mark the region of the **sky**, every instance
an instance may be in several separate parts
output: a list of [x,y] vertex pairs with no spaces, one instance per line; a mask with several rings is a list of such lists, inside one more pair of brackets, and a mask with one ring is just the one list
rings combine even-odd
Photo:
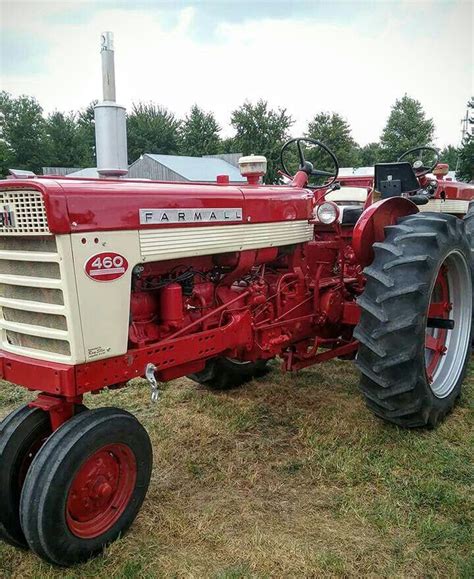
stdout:
[[336,111],[351,123],[354,138],[362,145],[378,140],[394,101],[406,94],[420,100],[428,116],[436,122],[436,145],[458,144],[467,101],[474,92],[473,2],[441,0],[358,1],[273,0],[75,1],[49,2],[42,1],[0,0],[0,88],[15,95],[26,94],[36,97],[46,112],[76,110],[101,97],[100,33],[107,30],[114,32],[117,100],[129,109],[135,101],[153,101],[165,106],[182,118],[193,104],[214,112],[225,136],[231,136],[230,113],[245,101],[267,100],[272,107],[286,108],[296,121],[291,131],[294,137],[303,134],[309,121],[320,111]]

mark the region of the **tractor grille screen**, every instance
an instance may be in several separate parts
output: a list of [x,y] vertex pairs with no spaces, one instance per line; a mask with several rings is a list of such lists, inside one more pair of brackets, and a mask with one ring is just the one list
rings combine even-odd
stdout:
[[0,235],[43,235],[49,231],[46,213],[43,198],[41,193],[37,191],[8,189],[9,190],[0,190]]

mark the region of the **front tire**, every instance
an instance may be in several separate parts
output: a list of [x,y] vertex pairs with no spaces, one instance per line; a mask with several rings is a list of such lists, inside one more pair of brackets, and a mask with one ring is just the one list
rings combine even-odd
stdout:
[[472,274],[470,266],[470,250],[462,220],[450,215],[433,213],[411,215],[400,219],[397,225],[385,227],[385,242],[374,244],[374,262],[364,270],[367,280],[365,291],[358,301],[361,308],[361,318],[354,334],[360,343],[357,362],[362,374],[360,386],[369,408],[379,417],[403,427],[435,427],[453,407],[459,395],[469,359],[472,309]]
[[114,408],[103,408],[78,414],[52,434],[35,458],[27,474],[20,501],[20,519],[25,536],[31,549],[47,562],[62,566],[68,566],[82,562],[99,553],[128,529],[136,517],[145,497],[150,480],[152,464],[152,450],[150,440],[145,430],[130,413]]

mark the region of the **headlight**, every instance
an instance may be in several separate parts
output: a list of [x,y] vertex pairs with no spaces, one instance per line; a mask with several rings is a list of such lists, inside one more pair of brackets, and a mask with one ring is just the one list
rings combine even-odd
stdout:
[[325,202],[317,207],[316,212],[316,216],[319,221],[324,224],[328,225],[333,223],[337,220],[339,215],[339,211],[338,206],[331,202]]

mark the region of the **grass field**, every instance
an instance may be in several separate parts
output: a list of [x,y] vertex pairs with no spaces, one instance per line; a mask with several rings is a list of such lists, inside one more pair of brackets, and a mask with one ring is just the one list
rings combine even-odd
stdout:
[[[159,405],[149,403],[149,391],[144,381],[136,380],[128,389],[87,397],[87,406],[116,405],[134,412],[147,428],[154,444],[155,464],[151,486],[145,505],[129,534],[109,548],[103,556],[77,568],[65,571],[48,566],[32,555],[0,544],[0,577],[107,577],[111,578],[198,577],[229,579],[260,577],[382,576],[387,577],[474,577],[473,546],[473,440],[474,363],[467,378],[460,405],[437,431],[405,431],[378,421],[366,409],[357,391],[357,372],[350,362],[331,362],[294,375],[280,374],[276,368],[266,377],[233,392],[217,393],[198,388],[185,378],[168,384]],[[23,390],[2,383],[0,390],[0,418],[28,398]]]

